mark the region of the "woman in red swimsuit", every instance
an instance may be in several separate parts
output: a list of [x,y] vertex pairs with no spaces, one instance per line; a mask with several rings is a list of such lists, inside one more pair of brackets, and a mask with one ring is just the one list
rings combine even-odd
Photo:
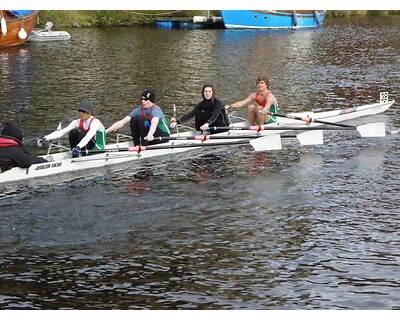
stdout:
[[265,76],[261,76],[257,78],[256,83],[257,91],[251,94],[245,99],[241,101],[236,102],[230,105],[224,107],[229,110],[233,108],[239,108],[248,105],[248,116],[249,124],[252,126],[257,124],[260,125],[270,122],[272,120],[270,115],[267,113],[273,113],[277,112],[278,103],[275,97],[269,89],[269,79]]

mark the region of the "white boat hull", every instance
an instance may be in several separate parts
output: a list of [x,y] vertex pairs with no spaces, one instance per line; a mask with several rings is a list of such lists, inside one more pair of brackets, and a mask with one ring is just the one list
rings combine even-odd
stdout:
[[[292,113],[288,115],[307,117],[308,116],[316,119],[335,123],[340,122],[351,120],[365,116],[369,116],[385,112],[396,101],[392,100],[393,101],[381,102],[373,104],[349,108],[316,113],[312,112]],[[304,122],[296,120],[285,118],[279,118],[278,122],[271,126],[304,126]],[[308,125],[317,126],[322,125],[317,123],[312,123]]]
[[[0,175],[0,183],[8,182],[41,177],[76,171],[102,167],[151,157],[182,152],[188,149],[172,149],[167,152],[164,150],[151,150],[138,154],[135,152],[116,152],[100,153],[96,155],[92,155],[85,157],[71,158],[69,152],[57,153],[42,157],[48,160],[50,162],[31,165],[29,168],[14,168],[5,172]],[[133,145],[129,142],[110,145],[107,145],[107,148],[127,148]]]
[[[199,145],[199,147],[189,147],[148,150],[139,153],[129,151],[107,152],[97,154],[78,158],[70,158],[70,152],[56,153],[42,156],[50,161],[47,163],[36,164],[26,169],[17,167],[0,174],[0,184],[9,182],[42,177],[70,172],[80,171],[95,168],[120,164],[126,162],[190,151],[201,147],[201,144],[212,144],[216,141],[176,140],[172,140],[163,144],[163,146],[183,144]],[[365,116],[377,114],[385,112],[395,101],[385,101],[379,103],[351,108],[318,113],[308,112],[290,114],[296,116],[309,116],[321,120],[332,122],[341,122]],[[277,122],[266,127],[293,126],[304,127],[304,122],[286,118],[279,118]],[[107,149],[126,148],[132,146],[132,142],[122,142],[124,143],[111,144],[106,146]],[[219,133],[220,136],[229,135],[233,136],[248,135],[250,131],[244,130],[240,132],[232,130],[226,133]],[[281,133],[288,130],[266,131],[259,132],[262,135],[274,134]],[[229,142],[238,141],[241,139],[222,139],[217,142]],[[179,134],[179,136],[192,135],[191,131]],[[245,123],[236,123],[234,127],[241,126],[245,126]],[[318,126],[318,123],[311,123],[310,126]],[[176,134],[171,136],[177,136]]]
[[60,41],[66,41],[70,39],[71,37],[69,33],[65,31],[56,31],[38,30],[40,31],[33,30],[31,34],[26,41],[31,42],[39,42]]

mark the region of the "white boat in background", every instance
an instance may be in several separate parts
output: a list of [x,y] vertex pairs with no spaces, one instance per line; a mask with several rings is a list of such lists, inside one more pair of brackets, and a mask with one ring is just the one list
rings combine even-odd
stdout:
[[47,22],[44,29],[33,29],[27,41],[32,42],[37,42],[58,41],[66,41],[70,39],[71,37],[69,33],[65,31],[54,31],[52,30],[53,24],[52,22]]
[[[262,126],[262,131],[248,128],[245,122],[231,124],[231,130],[213,135],[209,140],[202,138],[211,136],[194,136],[193,132],[189,131],[173,134],[168,142],[150,146],[145,149],[139,150],[132,146],[131,138],[128,142],[118,142],[107,145],[105,149],[93,154],[72,159],[69,151],[54,153],[50,153],[51,149],[43,157],[50,162],[35,164],[27,168],[13,168],[0,174],[0,184],[23,180],[36,178],[114,165],[132,161],[184,152],[204,147],[211,147],[235,145],[246,145],[251,144],[256,151],[281,149],[280,143],[281,135],[289,132],[304,131],[296,136],[301,144],[321,144],[323,128],[316,130],[321,124],[317,120],[334,123],[345,121],[366,116],[382,113],[391,107],[395,101],[389,101],[387,92],[381,94],[380,102],[372,104],[324,112],[307,112],[287,114],[285,117],[277,116],[277,122]],[[309,135],[313,131],[321,131],[321,136],[310,142],[307,135],[307,142],[302,143],[299,136],[303,134]],[[293,117],[314,118],[315,122],[306,122],[297,120]],[[364,136],[384,136],[385,130],[383,125],[383,133],[367,135]],[[374,124],[370,124],[359,127],[375,128]],[[349,125],[339,124],[349,129]],[[357,126],[353,128],[358,130],[363,135]]]

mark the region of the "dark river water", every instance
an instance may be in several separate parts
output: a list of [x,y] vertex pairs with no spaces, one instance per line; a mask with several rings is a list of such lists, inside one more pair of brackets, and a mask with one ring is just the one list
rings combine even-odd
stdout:
[[[391,134],[384,138],[362,139],[355,132],[335,131],[325,133],[325,145],[302,147],[297,144],[285,144],[282,151],[256,153],[247,147],[226,147],[164,157],[88,173],[91,177],[54,178],[48,186],[30,182],[15,186],[2,186],[0,205],[0,309],[400,309],[399,135]],[[212,83],[216,86],[217,96],[226,103],[242,100],[255,89],[255,78],[265,73],[270,77],[272,90],[279,102],[281,112],[316,111],[367,104],[378,101],[380,91],[388,91],[390,99],[400,100],[400,17],[389,17],[327,20],[323,29],[306,31],[165,30],[153,28],[70,29],[71,41],[60,43],[38,43],[0,52],[0,122],[13,121],[25,131],[27,144],[35,155],[43,151],[34,146],[34,140],[54,130],[60,120],[66,125],[77,116],[75,105],[82,99],[91,99],[96,107],[96,114],[106,126],[128,114],[144,89],[155,88],[158,103],[169,118],[175,103],[181,116],[199,101],[202,84]],[[371,118],[356,120],[355,124],[384,120],[390,132],[400,127],[400,112],[397,103],[385,113]]]

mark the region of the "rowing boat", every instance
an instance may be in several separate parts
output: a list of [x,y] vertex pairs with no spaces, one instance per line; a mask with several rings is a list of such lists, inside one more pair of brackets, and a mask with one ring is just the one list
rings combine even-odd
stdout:
[[[84,156],[76,158],[71,158],[70,152],[49,153],[43,157],[49,161],[48,163],[35,164],[27,168],[14,168],[0,174],[0,184],[15,181],[37,178],[69,172],[73,172],[119,164],[127,162],[185,152],[206,146],[211,147],[216,147],[222,145],[233,145],[250,144],[257,150],[272,150],[274,147],[269,148],[268,143],[276,143],[278,137],[280,141],[280,135],[288,131],[289,127],[307,130],[321,124],[316,122],[304,124],[303,122],[290,118],[290,116],[307,118],[313,118],[336,123],[366,116],[374,115],[385,112],[395,101],[389,101],[387,93],[381,93],[381,97],[380,102],[361,106],[335,110],[326,112],[310,112],[294,113],[288,114],[289,117],[279,117],[276,123],[266,125],[266,130],[255,133],[251,130],[244,130],[240,133],[232,127],[232,130],[214,135],[220,137],[216,143],[213,139],[208,140],[204,139],[192,140],[182,138],[193,136],[193,132],[188,131],[171,135],[172,138],[176,138],[159,145],[150,146],[146,149],[139,150],[132,147],[132,141],[120,142],[118,138],[116,143],[108,144],[103,152],[94,153],[93,155]],[[235,128],[241,126],[244,128],[246,124],[244,123],[235,123]],[[275,140],[264,140],[268,135],[273,136]],[[248,139],[250,134],[254,134],[254,139]]]

